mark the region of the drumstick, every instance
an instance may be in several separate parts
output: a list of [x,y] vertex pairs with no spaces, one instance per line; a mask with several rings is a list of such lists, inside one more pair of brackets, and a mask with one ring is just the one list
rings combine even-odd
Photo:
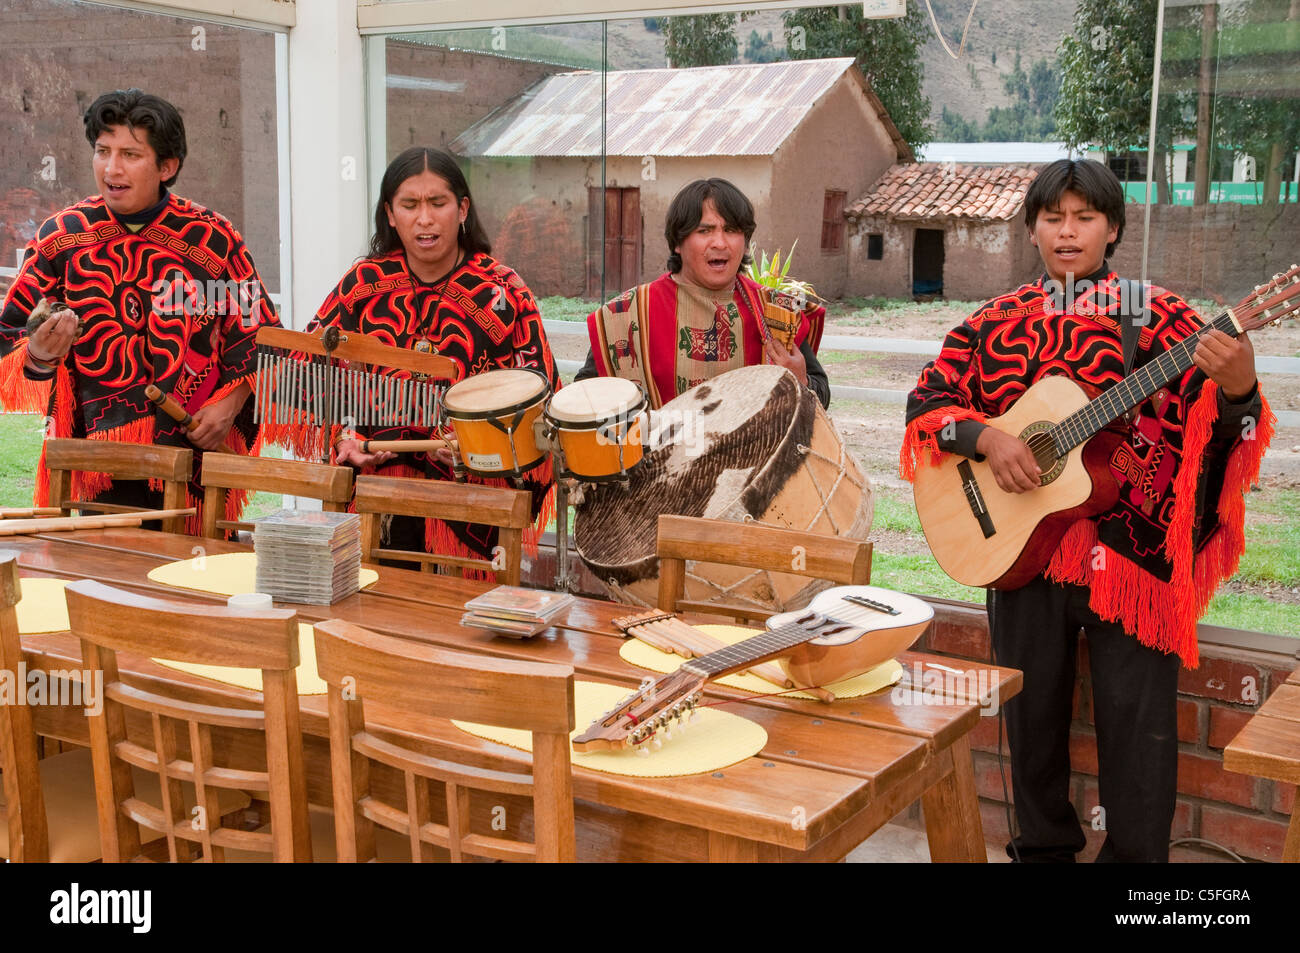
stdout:
[[[192,432],[197,426],[192,417],[182,406],[169,395],[164,394],[155,385],[151,384],[146,387],[146,396],[169,416],[183,426],[187,432]],[[224,442],[215,450],[236,455],[237,451],[230,447],[227,443]]]
[[431,452],[441,449],[458,449],[457,442],[440,439],[429,439],[427,440],[362,440],[360,449],[362,453],[393,452]]
[[147,510],[137,512],[88,516],[0,520],[0,536],[8,536],[48,532],[55,532],[137,525],[146,521],[167,519],[195,514],[195,508]]

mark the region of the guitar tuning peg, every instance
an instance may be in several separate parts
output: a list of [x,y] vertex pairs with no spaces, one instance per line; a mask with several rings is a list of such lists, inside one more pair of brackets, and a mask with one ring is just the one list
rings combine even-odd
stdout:
[[[657,733],[652,739],[651,743],[656,751],[663,747],[663,741]],[[643,747],[642,750],[648,754],[648,750]]]
[[638,756],[648,757],[650,753],[648,746],[642,745],[635,748]]
[[665,725],[660,733],[656,735],[656,741],[658,741],[661,735],[663,740],[668,741],[673,737],[671,731],[667,725]]

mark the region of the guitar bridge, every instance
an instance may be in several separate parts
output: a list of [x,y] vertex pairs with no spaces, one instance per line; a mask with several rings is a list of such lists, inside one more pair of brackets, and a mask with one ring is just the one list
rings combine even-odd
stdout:
[[963,461],[958,464],[958,472],[962,481],[962,486],[972,512],[979,524],[984,537],[989,538],[995,534],[996,530],[990,517],[983,497],[969,462]]
[[843,596],[844,601],[891,615],[901,615],[901,610],[887,604],[876,601],[862,596],[852,595]]

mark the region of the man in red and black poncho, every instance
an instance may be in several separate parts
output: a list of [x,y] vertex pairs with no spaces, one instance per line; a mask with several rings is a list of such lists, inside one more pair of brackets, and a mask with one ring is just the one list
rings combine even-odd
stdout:
[[[1078,632],[1087,633],[1099,762],[1099,788],[1107,835],[1098,860],[1166,861],[1175,801],[1177,762],[1176,692],[1180,665],[1197,666],[1196,623],[1220,581],[1232,575],[1243,548],[1243,495],[1256,475],[1271,433],[1272,416],[1260,395],[1249,341],[1214,330],[1198,344],[1191,368],[1116,423],[1125,432],[1109,461],[1120,499],[1109,511],[1071,526],[1044,572],[1020,589],[988,592],[990,626],[996,662],[1025,670],[1023,693],[1006,704],[1019,835],[1008,851],[1025,861],[1071,861],[1086,842],[1070,799],[1069,738]],[[1026,222],[1047,274],[987,303],[946,337],[940,356],[925,368],[909,398],[900,472],[909,479],[941,451],[986,458],[1002,491],[1031,492],[1038,487],[1039,468],[1025,443],[981,422],[1005,413],[1033,383],[1053,373],[1068,376],[1094,395],[1124,378],[1121,321],[1137,323],[1134,368],[1143,366],[1203,325],[1186,301],[1159,287],[1146,288],[1147,307],[1121,307],[1135,297],[1105,262],[1123,235],[1125,202],[1120,184],[1103,164],[1063,159],[1042,169],[1026,196]]]
[[[84,114],[85,134],[93,149],[93,171],[101,192],[54,215],[39,227],[0,311],[0,402],[6,410],[49,414],[46,435],[213,449],[225,442],[238,451],[256,453],[257,437],[250,398],[258,326],[279,323],[240,233],[222,216],[170,192],[187,154],[184,124],[176,107],[162,99],[135,89],[105,93]],[[113,484],[105,474],[77,473],[72,486],[74,497],[132,505],[157,505],[161,496],[139,482]],[[149,400],[144,391],[151,382],[189,410],[198,426],[189,434]],[[42,298],[64,305],[28,336],[27,320]],[[47,504],[48,482],[43,453],[36,481],[36,504]],[[236,519],[246,494],[231,493],[227,518]],[[203,494],[192,484],[190,505],[198,506]]]

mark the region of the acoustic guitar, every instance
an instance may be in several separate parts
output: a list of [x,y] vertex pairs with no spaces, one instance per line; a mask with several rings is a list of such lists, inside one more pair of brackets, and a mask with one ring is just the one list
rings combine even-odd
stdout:
[[683,728],[702,698],[703,687],[707,682],[777,658],[792,684],[807,689],[860,675],[906,650],[921,636],[933,617],[932,607],[915,597],[874,586],[844,586],[828,589],[816,596],[806,609],[774,615],[766,621],[766,632],[683,663],[675,672],[664,675],[623,699],[617,706],[599,717],[571,744],[576,751],[657,747],[671,736],[671,725],[677,721]]
[[987,463],[949,452],[935,465],[918,466],[914,481],[914,501],[929,547],[941,568],[954,580],[970,586],[1012,590],[1024,585],[1046,566],[1064,533],[1076,521],[1108,510],[1118,499],[1119,485],[1109,469],[1109,460],[1122,435],[1106,427],[1193,366],[1192,356],[1201,335],[1213,328],[1233,336],[1271,324],[1300,307],[1300,266],[1294,265],[1192,334],[1091,401],[1078,384],[1063,376],[1048,376],[1032,385],[1004,415],[985,422],[1027,443],[1041,471],[1039,488],[1021,494],[1001,491]]

